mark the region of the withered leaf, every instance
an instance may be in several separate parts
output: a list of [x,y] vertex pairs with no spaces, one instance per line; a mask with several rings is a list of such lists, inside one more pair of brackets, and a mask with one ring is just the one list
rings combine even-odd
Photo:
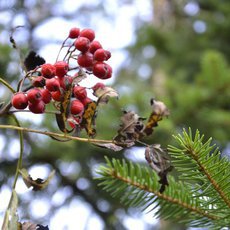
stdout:
[[104,87],[100,87],[94,91],[94,95],[99,98],[98,99],[97,104],[104,104],[108,103],[109,99],[109,98],[114,97],[118,98],[118,94],[116,90],[111,87],[106,86]]
[[115,151],[120,151],[124,148],[120,146],[115,144],[116,143],[94,143],[94,145],[104,148],[105,148]]
[[165,188],[168,184],[167,175],[173,168],[169,159],[166,154],[166,153],[161,147],[159,144],[154,144],[156,145],[147,146],[145,152],[145,158],[148,163],[153,170],[157,173],[160,178],[159,182],[161,185],[161,187],[159,191],[160,193],[164,192]]
[[60,104],[60,112],[62,113],[56,114],[56,119],[58,126],[60,130],[61,131],[65,133],[69,133],[73,131],[73,129],[69,130],[66,127],[66,122],[69,115],[70,100],[72,92],[72,85],[70,84],[71,85],[66,85],[66,89],[62,92],[62,96]]
[[55,173],[55,170],[51,171],[51,172],[46,180],[44,180],[40,178],[35,179],[35,180],[28,174],[27,170],[23,168],[19,171],[22,176],[24,182],[28,188],[33,187],[33,190],[36,191],[41,190],[45,188],[46,188],[50,181],[53,177]]
[[143,122],[143,120],[145,120],[146,119],[139,116],[139,115],[132,111],[123,111],[123,116],[121,117],[121,121],[120,128],[118,131],[118,135],[114,137],[114,141],[115,140],[117,144],[126,145],[126,144],[130,146],[134,144],[135,141],[139,139],[142,132],[145,126]]
[[39,224],[35,224],[30,222],[25,222],[21,224],[20,222],[20,228],[18,229],[23,230],[49,230],[48,226],[44,226]]
[[93,102],[88,103],[86,108],[85,109],[83,114],[82,117],[81,127],[85,129],[89,137],[94,137],[96,135],[95,122],[97,110],[97,106],[96,102],[92,101]]
[[36,67],[41,65],[45,63],[45,59],[40,56],[35,52],[34,51],[30,51],[28,55],[26,57],[24,61],[24,65],[27,71],[29,71],[35,69]]
[[164,116],[168,116],[169,115],[169,111],[165,104],[163,102],[154,100],[155,99],[151,99],[150,101],[151,107],[152,105],[153,110],[149,118],[148,119],[146,126],[143,132],[147,135],[147,136],[152,134],[153,130],[153,128],[157,126],[158,124],[157,122],[163,119]]

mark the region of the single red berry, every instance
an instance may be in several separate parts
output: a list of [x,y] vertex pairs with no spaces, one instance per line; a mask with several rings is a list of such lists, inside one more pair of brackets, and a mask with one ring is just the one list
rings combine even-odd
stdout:
[[70,109],[71,113],[71,114],[76,115],[82,113],[84,110],[84,106],[81,101],[77,100],[73,100],[71,103]]
[[64,61],[59,61],[54,64],[56,70],[55,74],[56,72],[56,76],[61,77],[63,77],[67,73],[69,68],[68,63],[67,63]]
[[58,78],[58,80],[60,84],[60,85],[64,90],[69,89],[73,81],[73,78],[70,76],[65,76],[61,78]]
[[32,89],[30,89],[27,93],[27,97],[29,102],[34,103],[36,103],[42,100],[42,95],[40,89],[34,88]]
[[62,99],[62,95],[60,90],[56,91],[51,92],[52,98],[56,101],[61,101]]
[[56,69],[55,68],[52,64],[45,63],[47,64],[43,64],[41,67],[41,74],[46,78],[51,78],[55,76]]
[[26,93],[20,92],[16,93],[15,93],[12,98],[11,102],[13,106],[17,109],[25,109],[28,105],[28,99],[26,95],[24,94]]
[[108,60],[111,56],[111,55],[110,51],[102,49],[102,48],[98,49],[94,52],[94,60],[99,61],[104,61]]
[[103,62],[98,62],[94,64],[93,69],[93,74],[97,77],[101,79],[107,79],[111,77],[112,75],[112,70],[111,66]]
[[51,100],[52,99],[51,92],[47,89],[41,89],[42,101],[46,104],[48,104]]
[[92,88],[94,91],[95,91],[100,88],[102,88],[102,90],[105,86],[105,84],[101,82],[96,83]]
[[81,100],[81,101],[85,108],[91,101],[92,103],[92,99],[91,99],[87,97]]
[[32,85],[35,87],[44,87],[45,85],[45,78],[42,76],[38,76],[34,77],[34,79],[32,81]]
[[97,49],[103,48],[102,47],[102,46],[99,42],[94,40],[94,41],[91,42],[89,48],[89,53],[90,51],[93,55],[94,53]]
[[50,78],[52,79],[47,79],[46,82],[46,87],[49,91],[53,92],[51,91],[58,91],[60,87],[60,84],[58,79],[56,78]]
[[79,37],[75,40],[74,44],[75,48],[84,53],[84,52],[88,51],[90,44],[90,40],[88,38],[84,37]]
[[37,114],[44,113],[45,109],[45,104],[42,100],[36,103],[33,103],[29,102],[29,110],[33,113]]
[[85,30],[84,28],[81,32],[80,30],[80,37],[85,37],[89,39],[91,41],[93,41],[95,37],[95,33],[92,29],[86,28]]
[[73,89],[74,96],[78,99],[81,100],[87,97],[87,92],[85,88],[85,87],[80,86],[76,85]]
[[77,60],[78,64],[82,67],[89,68],[93,66],[93,55],[91,53],[87,52],[86,53],[80,54],[79,55]]
[[80,33],[80,29],[75,27],[71,29],[70,29],[68,37],[72,39],[77,38],[78,37]]

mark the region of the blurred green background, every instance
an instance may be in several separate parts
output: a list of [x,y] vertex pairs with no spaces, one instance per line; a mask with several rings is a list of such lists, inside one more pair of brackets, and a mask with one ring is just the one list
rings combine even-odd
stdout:
[[[200,0],[142,0],[95,1],[33,0],[4,1],[0,0],[0,76],[15,87],[21,76],[18,53],[11,47],[9,36],[15,26],[24,25],[15,31],[14,37],[24,56],[31,49],[38,52],[48,61],[52,60],[71,27],[89,27],[94,29],[104,47],[112,51],[111,65],[114,69],[113,80],[106,82],[120,93],[120,100],[111,99],[109,104],[100,108],[97,120],[97,138],[110,139],[115,135],[119,125],[122,109],[133,110],[143,117],[148,117],[151,110],[149,102],[152,97],[165,102],[171,113],[168,119],[161,121],[151,137],[144,139],[148,143],[159,143],[165,147],[173,142],[172,134],[176,134],[185,128],[199,129],[208,140],[210,136],[226,156],[230,151],[230,69],[229,65],[230,51],[230,1]],[[111,157],[124,158],[146,164],[144,160],[144,150],[139,146],[117,153],[88,144],[73,141],[64,143],[55,141],[47,137],[31,134],[25,134],[25,150],[23,164],[33,176],[44,177],[54,168],[57,173],[51,184],[44,192],[27,191],[20,180],[18,190],[20,201],[19,215],[21,221],[29,220],[46,225],[53,229],[59,224],[59,229],[186,229],[186,227],[154,219],[152,213],[148,217],[139,210],[124,207],[119,202],[97,187],[97,181],[93,180],[97,166],[104,162],[104,155]],[[9,195],[19,151],[19,146],[17,132],[8,130],[0,130],[0,217],[4,213]],[[30,119],[25,120],[18,114],[23,126],[46,130],[58,130],[53,116],[35,115]],[[11,94],[4,86],[0,85],[0,100],[6,102],[11,99]],[[0,117],[1,124],[13,124],[8,117]]]

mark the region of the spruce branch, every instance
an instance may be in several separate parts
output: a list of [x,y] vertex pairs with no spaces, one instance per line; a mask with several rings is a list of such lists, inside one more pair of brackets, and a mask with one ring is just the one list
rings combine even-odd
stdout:
[[179,142],[179,147],[169,146],[169,153],[172,158],[172,162],[174,166],[181,174],[179,179],[186,181],[190,183],[191,187],[195,186],[197,191],[200,191],[198,196],[202,197],[206,196],[207,200],[207,203],[211,204],[214,196],[216,200],[215,204],[222,209],[223,212],[229,214],[230,202],[230,180],[229,182],[230,174],[229,170],[230,166],[230,162],[225,158],[221,158],[221,154],[217,148],[213,145],[211,145],[211,138],[203,144],[204,135],[200,135],[199,131],[196,131],[194,138],[193,137],[191,129],[190,128],[188,133],[184,130],[182,135],[173,136]]
[[212,222],[220,220],[222,216],[218,213],[212,213],[208,212],[207,208],[203,206],[203,202],[199,197],[193,196],[194,194],[190,189],[190,187],[185,183],[181,181],[177,182],[173,177],[169,177],[169,185],[163,194],[159,192],[160,185],[158,181],[158,177],[156,173],[148,168],[140,166],[141,165],[114,159],[112,160],[106,159],[108,165],[100,167],[98,172],[101,176],[97,179],[103,181],[98,184],[115,197],[119,197],[125,205],[139,207],[146,211],[148,207],[154,205],[153,211],[157,209],[156,216],[161,218],[175,220],[193,226],[213,226]]

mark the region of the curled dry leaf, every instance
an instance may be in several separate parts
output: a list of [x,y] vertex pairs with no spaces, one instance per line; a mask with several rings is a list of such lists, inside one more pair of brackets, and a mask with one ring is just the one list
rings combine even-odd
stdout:
[[139,115],[132,111],[123,111],[123,115],[121,118],[121,123],[119,131],[118,129],[118,134],[114,139],[117,143],[119,145],[129,146],[129,147],[133,145],[135,141],[139,139],[142,132],[144,128],[143,120],[145,120],[146,119],[139,116]]
[[166,117],[170,114],[168,109],[164,103],[160,101],[157,101],[153,99],[150,100],[151,107],[152,105],[153,110],[149,118],[148,119],[146,126],[144,130],[145,135],[151,135],[153,131],[153,128],[157,126],[158,124],[157,122],[161,120],[165,115]]
[[145,154],[145,158],[148,163],[153,170],[157,173],[160,178],[159,182],[161,185],[159,192],[164,192],[165,188],[168,184],[167,175],[173,168],[168,157],[167,157],[166,153],[161,147],[159,144],[154,144],[156,145],[153,145],[146,147]]
[[28,188],[33,187],[33,189],[34,191],[41,190],[45,188],[46,188],[50,181],[53,177],[55,173],[55,170],[51,171],[51,172],[46,180],[44,180],[40,178],[35,179],[35,180],[28,174],[27,170],[23,168],[23,169],[20,170],[20,175],[21,173],[24,182]]
[[49,230],[48,226],[44,226],[39,224],[35,224],[30,222],[26,222],[22,223],[23,224],[19,223],[20,225],[19,230]]
[[41,65],[45,63],[45,59],[37,54],[36,52],[32,51],[30,51],[28,55],[26,57],[24,61],[24,65],[27,71],[28,71],[32,70]]
[[106,86],[104,87],[99,87],[99,88],[95,90],[93,94],[97,97],[98,97],[97,105],[98,104],[104,104],[108,103],[109,99],[109,98],[114,97],[118,98],[118,94],[116,90],[110,87]]
[[115,144],[116,143],[95,143],[95,145],[100,147],[109,149],[115,151],[120,151],[124,148],[120,146]]
[[81,127],[85,129],[89,137],[94,137],[96,135],[95,122],[96,115],[97,111],[97,104],[93,101],[89,103],[88,102],[86,109],[85,109],[83,114],[82,117]]

